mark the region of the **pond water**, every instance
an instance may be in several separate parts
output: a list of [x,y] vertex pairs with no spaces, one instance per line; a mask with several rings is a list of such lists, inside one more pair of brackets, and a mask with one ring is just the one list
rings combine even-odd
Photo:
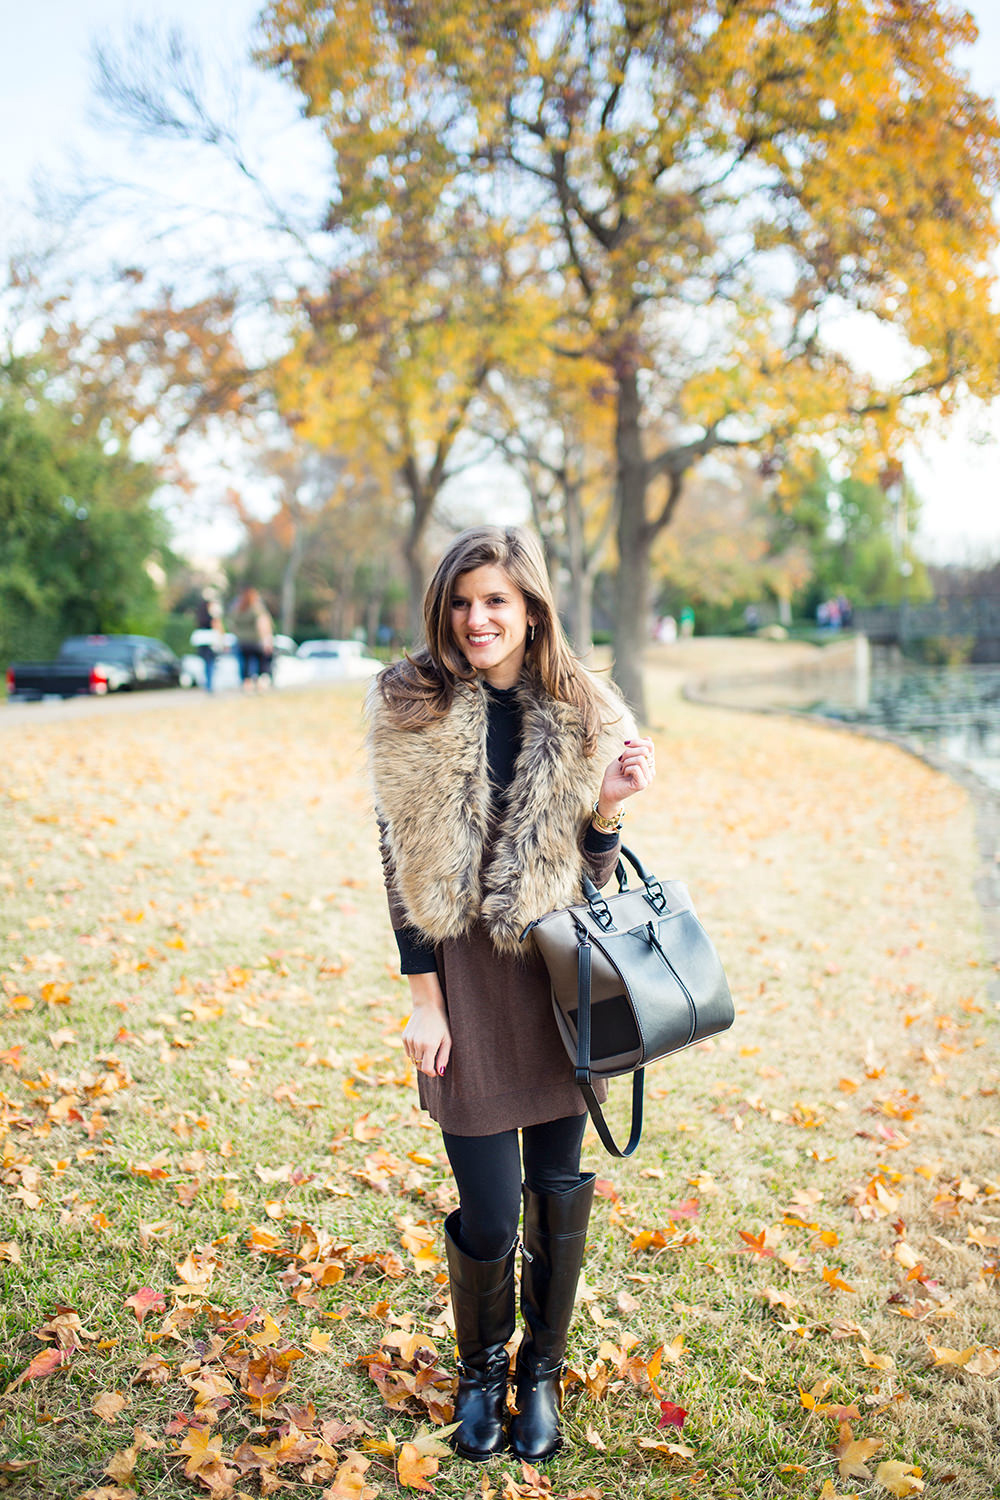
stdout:
[[971,769],[993,787],[1000,791],[1000,665],[941,668],[883,664],[875,657],[870,672],[859,680],[843,676],[832,680],[808,706],[810,711],[856,723],[879,726]]

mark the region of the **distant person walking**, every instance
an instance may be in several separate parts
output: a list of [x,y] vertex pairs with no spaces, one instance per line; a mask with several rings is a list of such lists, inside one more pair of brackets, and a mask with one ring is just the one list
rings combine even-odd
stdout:
[[272,618],[257,588],[244,588],[237,600],[231,622],[236,635],[241,683],[245,692],[259,691],[269,684],[273,653],[274,631]]
[[202,660],[204,668],[204,687],[207,692],[214,691],[214,675],[216,659],[225,651],[226,642],[221,604],[215,589],[205,588],[196,608],[197,651]]

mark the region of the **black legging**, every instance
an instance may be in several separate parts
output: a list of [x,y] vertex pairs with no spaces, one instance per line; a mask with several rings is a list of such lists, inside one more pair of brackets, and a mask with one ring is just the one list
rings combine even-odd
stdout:
[[[442,1132],[445,1148],[454,1174],[460,1197],[459,1243],[466,1253],[480,1260],[494,1260],[505,1254],[516,1238],[521,1204],[521,1159],[516,1128],[489,1136],[460,1136]],[[525,1184],[536,1193],[559,1193],[577,1186],[580,1178],[580,1154],[587,1117],[586,1113],[522,1128]]]

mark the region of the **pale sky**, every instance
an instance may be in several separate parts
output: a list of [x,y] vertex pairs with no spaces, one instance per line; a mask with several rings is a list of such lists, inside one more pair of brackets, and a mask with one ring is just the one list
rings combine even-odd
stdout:
[[[94,128],[89,55],[95,37],[121,38],[132,21],[178,23],[210,62],[236,62],[246,54],[248,33],[260,8],[259,0],[29,0],[0,0],[0,243],[8,243],[18,224],[25,223],[32,179],[71,181],[77,160],[91,170],[104,162],[109,174],[122,176],[135,167],[156,177],[156,164],[138,164],[121,142]],[[923,503],[920,547],[931,560],[964,560],[978,556],[1000,557],[1000,446],[1000,403],[991,411],[962,411],[944,436],[927,436],[907,464]],[[300,184],[303,210],[322,202],[323,151],[312,128],[298,122],[292,92],[277,81],[255,76],[249,82],[254,121],[267,120],[263,160],[286,183]],[[980,28],[980,40],[965,59],[977,88],[996,97],[1000,89],[1000,5],[994,0],[976,0],[970,7]],[[188,544],[204,550],[231,545],[236,537],[208,524],[215,497],[228,483],[227,454],[205,459],[204,520],[188,523]],[[178,198],[186,196],[191,182],[201,202],[216,201],[215,180],[193,169],[178,182]],[[239,194],[227,188],[218,199],[231,225],[238,224]]]

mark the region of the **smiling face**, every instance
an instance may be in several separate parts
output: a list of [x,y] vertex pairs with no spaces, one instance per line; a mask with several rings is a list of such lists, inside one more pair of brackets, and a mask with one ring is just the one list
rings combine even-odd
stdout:
[[525,656],[528,626],[537,623],[529,613],[525,597],[500,566],[485,565],[459,576],[452,595],[450,610],[451,627],[456,644],[468,661],[492,687],[503,689],[512,687],[518,681]]

